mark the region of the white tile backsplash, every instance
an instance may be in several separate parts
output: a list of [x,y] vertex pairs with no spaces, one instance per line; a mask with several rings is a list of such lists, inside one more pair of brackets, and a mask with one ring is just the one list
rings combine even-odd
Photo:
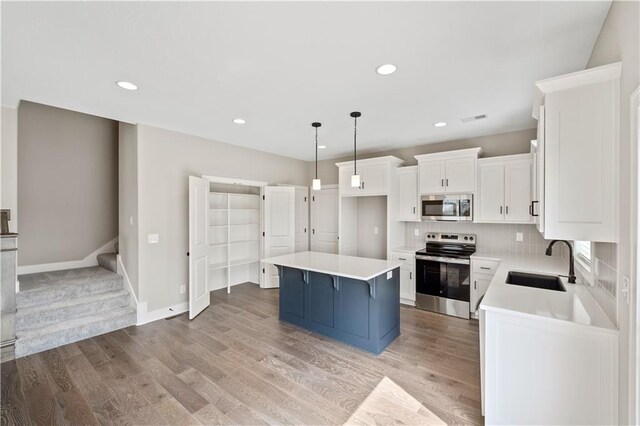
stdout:
[[595,242],[592,246],[592,257],[593,259],[590,272],[585,270],[579,263],[576,263],[576,274],[580,279],[579,281],[586,283],[588,290],[612,322],[617,325],[617,245],[612,243]]
[[[425,246],[425,235],[432,232],[449,233],[462,233],[477,234],[477,251],[492,253],[504,253],[524,255],[544,255],[547,246],[549,241],[544,240],[534,225],[492,224],[481,224],[465,222],[434,222],[426,221],[419,223],[405,223],[405,244],[415,246]],[[558,245],[555,245],[553,256],[561,256],[564,250]],[[523,233],[523,242],[516,241],[516,233]],[[419,229],[419,236],[414,235],[414,229]]]

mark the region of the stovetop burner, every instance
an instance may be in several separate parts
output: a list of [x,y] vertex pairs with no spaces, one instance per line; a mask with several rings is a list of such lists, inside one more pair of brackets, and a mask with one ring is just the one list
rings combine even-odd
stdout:
[[426,247],[416,252],[416,254],[455,258],[468,258],[475,252],[476,242],[476,235],[472,234],[428,233],[426,237]]

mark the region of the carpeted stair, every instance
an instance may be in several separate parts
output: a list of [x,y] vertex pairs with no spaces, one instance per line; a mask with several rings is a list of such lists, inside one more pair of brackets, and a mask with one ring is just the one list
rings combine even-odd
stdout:
[[136,324],[136,311],[129,306],[129,294],[124,288],[123,277],[99,266],[92,267],[23,275],[19,276],[20,290],[17,294],[16,333],[17,337],[15,352],[17,358],[74,342]]

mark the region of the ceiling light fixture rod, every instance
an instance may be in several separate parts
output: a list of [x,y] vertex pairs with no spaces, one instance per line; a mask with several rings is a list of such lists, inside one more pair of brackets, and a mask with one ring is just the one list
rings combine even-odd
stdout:
[[321,182],[318,178],[318,129],[322,124],[319,122],[313,122],[311,126],[315,128],[315,178],[312,183],[312,190],[321,190]]
[[362,115],[360,112],[354,111],[350,115],[354,120],[354,172],[351,179],[351,186],[355,188],[356,187],[360,187],[361,183],[360,181],[360,177],[357,173],[356,163],[357,155],[357,119]]

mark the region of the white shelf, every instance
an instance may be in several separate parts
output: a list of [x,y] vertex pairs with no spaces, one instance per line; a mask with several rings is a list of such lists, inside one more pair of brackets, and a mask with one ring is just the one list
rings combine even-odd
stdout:
[[247,259],[242,259],[231,261],[230,263],[230,267],[239,266],[260,262],[258,258],[245,258]]
[[225,225],[209,225],[210,227],[215,228],[226,228],[229,226]]
[[227,266],[227,262],[221,262],[223,263],[218,263],[210,264],[209,266],[209,270],[215,270],[222,269],[226,269],[228,265]]
[[257,223],[244,223],[240,224],[230,224],[230,226],[255,226],[260,225]]
[[211,208],[208,210],[215,211],[219,211],[221,212],[229,210],[225,208],[226,209],[218,208]]
[[257,208],[232,208],[229,210],[234,211],[254,211],[256,212],[260,210]]
[[208,244],[210,248],[211,247],[221,247],[229,245],[227,242],[223,242],[225,243],[218,243],[212,244]]

